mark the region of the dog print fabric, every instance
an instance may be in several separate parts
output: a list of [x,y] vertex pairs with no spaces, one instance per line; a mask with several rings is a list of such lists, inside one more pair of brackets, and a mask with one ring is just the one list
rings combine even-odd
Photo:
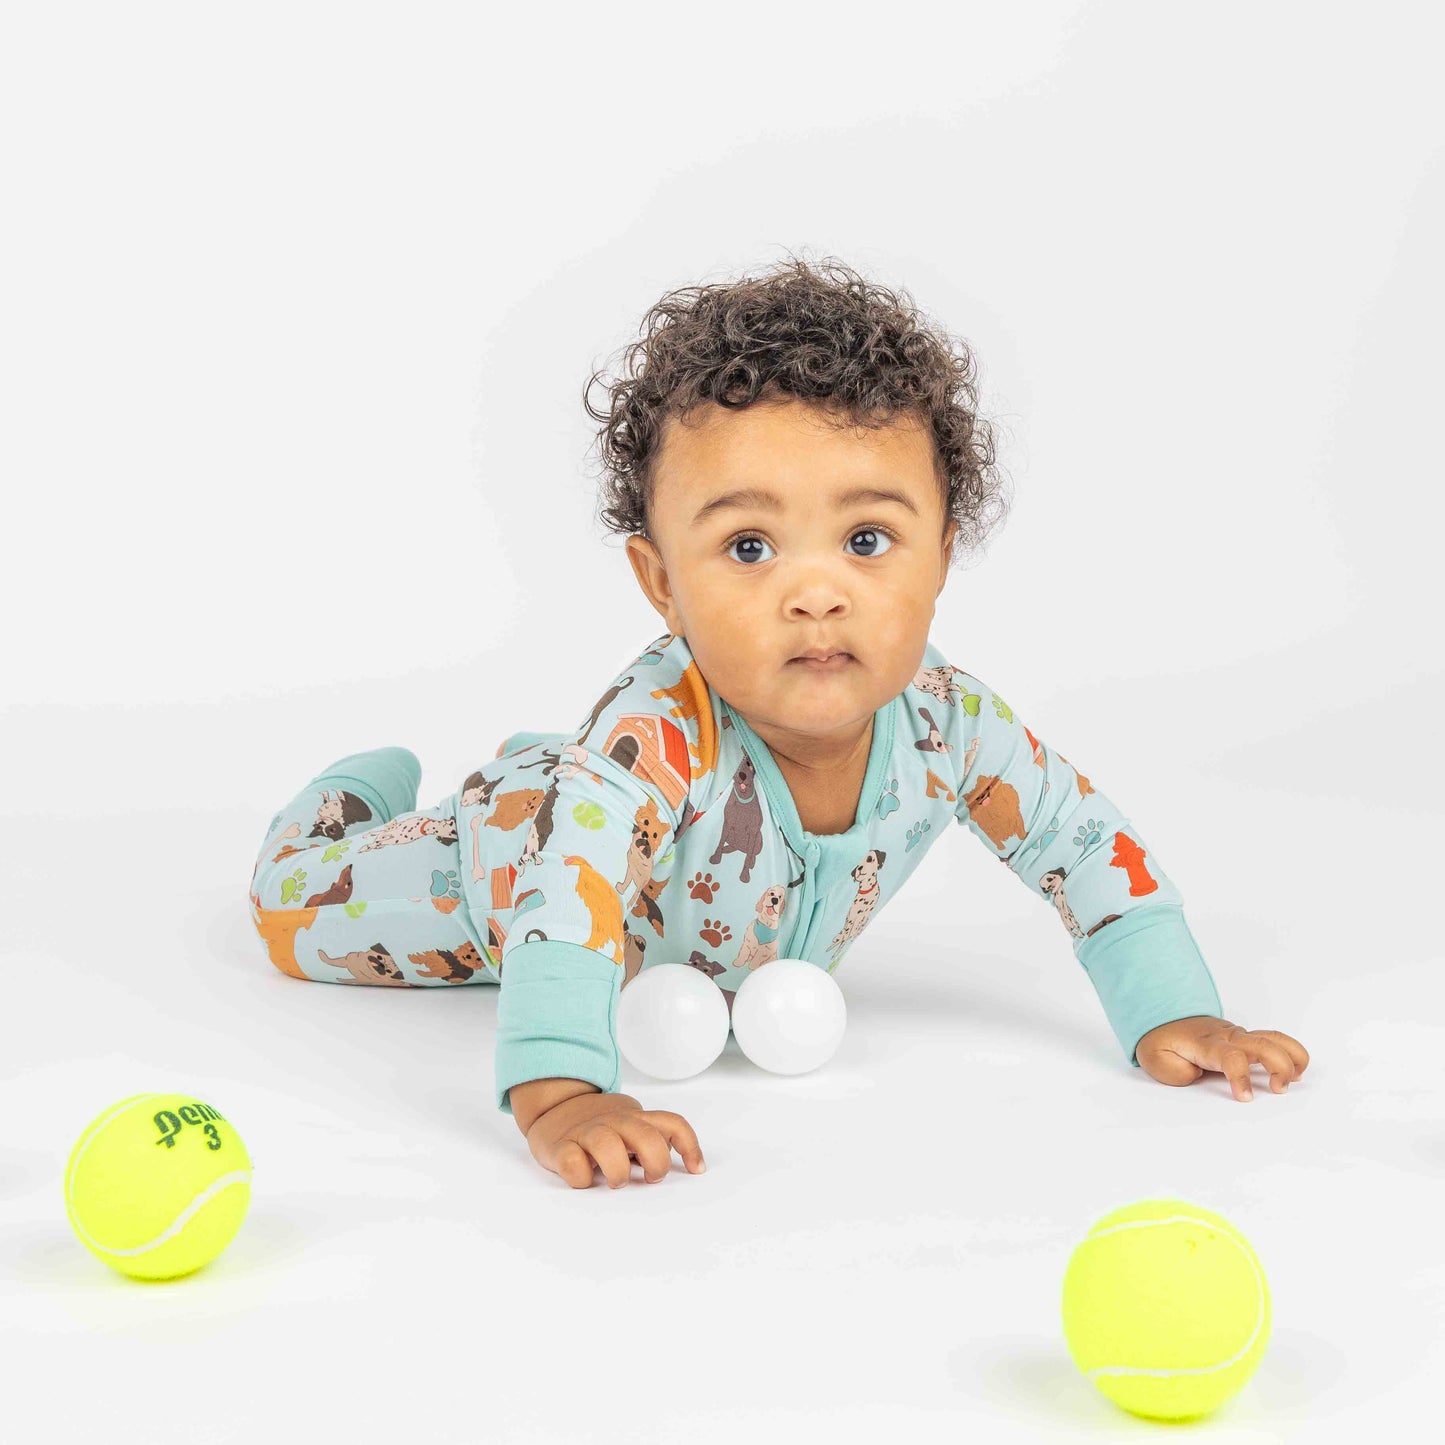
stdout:
[[643,968],[662,961],[697,967],[730,993],[755,969],[778,957],[805,958],[833,972],[951,821],[966,826],[1055,916],[1092,981],[1131,1064],[1136,1040],[1160,1022],[1220,1010],[1212,979],[1182,917],[1182,899],[1135,828],[1084,774],[1033,734],[999,695],[928,646],[912,683],[875,713],[869,763],[854,823],[845,833],[816,836],[803,831],[786,784],[766,746],[704,679],[683,636],[663,635],[625,666],[571,733],[513,735],[491,764],[467,777],[456,802],[463,885],[487,966],[501,984],[495,1080],[499,1107],[508,1113],[507,1088],[538,1077],[577,1077],[615,1091],[621,1079],[614,1016],[620,988]]
[[1223,1014],[1213,981],[1183,917],[1181,896],[1136,828],[1084,773],[1036,736],[996,692],[928,646],[909,686],[875,712],[869,760],[853,826],[838,835],[807,834],[768,747],[704,679],[683,636],[663,634],[621,669],[572,731],[513,733],[456,791],[429,809],[415,810],[419,764],[401,747],[351,755],[326,768],[272,818],[252,875],[251,916],[273,963],[294,978],[401,986],[500,983],[494,1086],[499,1109],[510,1114],[509,1087],[540,1077],[578,1077],[615,1092],[622,1076],[615,1026],[619,990],[644,967],[671,962],[698,968],[731,994],[753,970],[788,956],[834,971],[951,821],[966,827],[1056,917],[1130,1064],[1143,1033],[1174,1018]]
[[483,981],[485,960],[461,894],[454,798],[448,797],[432,810],[413,811],[421,768],[414,755],[401,748],[383,748],[337,760],[303,788],[271,819],[253,870],[249,898],[252,920],[273,964],[290,977],[320,981],[405,986]]

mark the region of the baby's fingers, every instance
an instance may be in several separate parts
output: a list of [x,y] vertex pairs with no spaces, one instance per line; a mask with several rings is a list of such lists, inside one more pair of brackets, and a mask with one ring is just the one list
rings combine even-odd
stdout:
[[596,1166],[592,1157],[574,1138],[560,1140],[552,1149],[549,1158],[545,1157],[539,1160],[559,1175],[573,1189],[585,1189],[593,1186]]
[[626,1146],[616,1134],[604,1125],[583,1123],[569,1127],[560,1138],[537,1142],[535,1129],[527,1138],[538,1162],[561,1177],[572,1188],[585,1189],[593,1186],[595,1170],[600,1167],[612,1188],[620,1187],[628,1181],[631,1165]]
[[[584,1122],[569,1130],[568,1138],[577,1141],[591,1156],[605,1177],[610,1188],[624,1187],[630,1182],[631,1159],[627,1143],[620,1131],[626,1125],[614,1115],[606,1121]],[[589,1170],[588,1185],[592,1182]]]
[[[1310,1059],[1309,1053],[1301,1043],[1290,1036],[1275,1030],[1252,1031],[1257,1035],[1273,1042],[1292,1067],[1292,1078],[1297,1080],[1309,1065]],[[1290,1069],[1280,1069],[1286,1082],[1290,1081],[1291,1075]]]
[[642,1169],[645,1182],[656,1182],[666,1177],[672,1168],[668,1139],[644,1111],[619,1118],[614,1118],[611,1122]]
[[683,1117],[670,1111],[648,1110],[642,1115],[667,1141],[671,1148],[676,1150],[690,1172],[697,1173],[705,1172],[706,1166],[696,1133]]

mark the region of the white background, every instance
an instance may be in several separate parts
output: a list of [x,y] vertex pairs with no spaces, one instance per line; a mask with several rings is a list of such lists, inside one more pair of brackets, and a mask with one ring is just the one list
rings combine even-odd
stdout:
[[[1441,264],[1445,225],[1438,31],[1426,5],[347,6],[12,6],[0,28],[3,551],[0,1279],[7,1438],[30,1441],[471,1440],[1119,1439],[1163,1428],[1122,1415],[1073,1368],[1057,1322],[1066,1258],[1095,1218],[1126,1201],[1169,1194],[1224,1213],[1253,1241],[1273,1286],[1275,1333],[1256,1379],[1205,1427],[1218,1440],[1353,1440],[1425,1417],[1445,1356],[1439,820]],[[844,1048],[815,1075],[771,1077],[735,1053],[680,1085],[624,1073],[623,1088],[697,1128],[709,1173],[577,1192],[537,1166],[491,1096],[496,990],[310,988],[269,964],[247,916],[244,885],[272,812],[331,758],[390,743],[418,752],[429,807],[516,729],[569,728],[662,625],[600,521],[582,388],[668,290],[762,272],[789,249],[842,259],[912,299],[975,349],[1014,511],[940,596],[932,638],[1127,810],[1175,882],[1233,1021],[1298,1037],[1314,1062],[1289,1092],[1236,1103],[1220,1074],[1171,1089],[1128,1067],[1054,917],[958,829],[848,958]],[[60,1178],[71,1142],[104,1105],[145,1089],[194,1091],[237,1123],[256,1162],[252,1213],[224,1256],[187,1281],[133,1285],[83,1252],[64,1219]]]

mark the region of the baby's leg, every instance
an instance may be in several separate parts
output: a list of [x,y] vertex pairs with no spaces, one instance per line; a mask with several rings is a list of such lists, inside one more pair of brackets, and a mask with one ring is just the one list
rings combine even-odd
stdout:
[[274,965],[294,977],[322,981],[390,985],[495,982],[460,889],[461,870],[453,796],[426,810],[414,810],[421,768],[406,749],[385,748],[340,759],[316,777],[273,817],[253,871],[250,892],[252,918]]

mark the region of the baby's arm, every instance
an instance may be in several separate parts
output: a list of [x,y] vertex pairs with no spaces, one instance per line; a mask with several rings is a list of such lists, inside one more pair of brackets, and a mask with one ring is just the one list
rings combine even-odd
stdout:
[[956,814],[1018,877],[1052,903],[1132,1065],[1169,1084],[1189,1084],[1211,1069],[1229,1077],[1235,1099],[1250,1100],[1249,1067],[1257,1062],[1270,1072],[1272,1090],[1281,1092],[1308,1067],[1309,1054],[1297,1040],[1275,1030],[1246,1030],[1223,1018],[1215,984],[1184,918],[1181,895],[1130,820],[1075,767],[1031,732],[995,692],[960,669],[951,669],[961,691],[959,707],[950,711],[952,739],[964,760]]
[[678,819],[662,783],[678,787],[676,780],[645,777],[575,739],[564,741],[566,765],[552,769],[542,804],[516,832],[514,906],[501,958],[495,1078],[499,1109],[513,1114],[536,1160],[575,1187],[591,1187],[596,1166],[614,1188],[627,1184],[634,1156],[649,1182],[664,1177],[671,1168],[670,1149],[676,1147],[693,1173],[705,1168],[696,1137],[686,1120],[665,1111],[645,1111],[636,1098],[616,1092],[621,1072],[615,1022],[629,939],[623,911],[665,865]]
[[955,737],[949,738],[966,770],[958,786],[957,817],[1053,911],[1092,983],[1127,1059],[1138,1068],[1138,1041],[1159,1025],[1192,1016],[1218,1016],[1222,1008],[1214,982],[1183,915],[1182,897],[1143,838],[1120,808],[1064,757],[1033,734],[997,693],[973,676],[953,668],[961,702],[949,712]]

